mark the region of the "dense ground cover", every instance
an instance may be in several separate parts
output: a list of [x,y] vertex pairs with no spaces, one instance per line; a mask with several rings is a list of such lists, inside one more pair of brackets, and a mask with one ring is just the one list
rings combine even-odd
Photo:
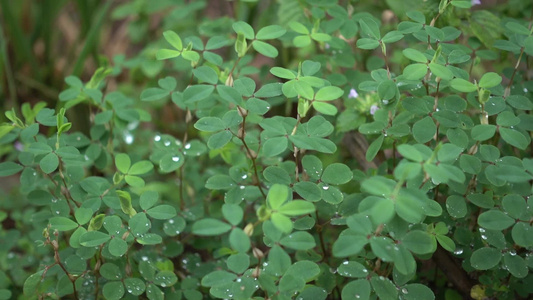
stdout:
[[533,4],[528,1],[413,0],[361,1],[299,0],[259,1],[67,1],[1,1],[0,64],[4,112],[0,118],[0,299],[467,299],[527,299],[533,291],[532,261],[533,229],[531,134],[533,130],[532,102]]

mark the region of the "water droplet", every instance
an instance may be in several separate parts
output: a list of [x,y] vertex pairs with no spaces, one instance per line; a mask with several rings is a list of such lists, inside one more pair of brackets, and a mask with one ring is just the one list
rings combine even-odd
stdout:
[[326,186],[326,185],[321,188],[324,190],[329,190],[329,186]]
[[461,248],[456,248],[456,250],[454,252],[455,255],[460,255],[462,254],[464,250]]
[[53,203],[57,203],[58,199],[56,198],[52,198],[51,201]]
[[174,221],[175,220],[171,219],[167,221],[171,224],[175,223],[174,222]]
[[134,139],[133,135],[131,133],[127,132],[125,133],[124,134],[124,140],[127,145],[128,143],[128,145],[133,143]]
[[516,254],[517,254],[515,250],[511,250],[510,252],[509,250],[509,254],[512,256],[516,256]]
[[244,191],[245,187],[244,185],[240,185],[239,187],[242,191],[243,189]]
[[190,149],[191,148],[191,144],[189,143],[188,143],[183,147],[186,149]]
[[147,256],[143,256],[141,257],[142,261],[148,261],[148,257]]
[[482,233],[484,233],[486,230],[483,228],[479,228],[479,232]]
[[166,147],[170,146],[171,142],[169,141],[165,141],[164,144],[164,146],[168,146]]
[[181,159],[180,158],[179,156],[174,156],[173,158],[172,156],[172,161],[177,162]]
[[402,293],[404,294],[408,294],[408,290],[406,288],[402,288]]
[[246,179],[248,176],[249,175],[245,174],[241,176],[242,179]]
[[153,140],[157,142],[161,140],[161,136],[160,135],[156,135],[154,138],[155,139]]
[[359,299],[361,297],[358,293],[357,295],[356,293],[355,298]]

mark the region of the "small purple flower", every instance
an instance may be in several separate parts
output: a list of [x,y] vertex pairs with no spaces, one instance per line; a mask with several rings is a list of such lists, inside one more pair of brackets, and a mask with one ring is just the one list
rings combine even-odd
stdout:
[[471,2],[472,6],[477,5],[481,5],[481,0],[471,0]]
[[370,114],[372,115],[376,114],[374,113],[380,108],[376,105],[372,105],[370,109]]
[[348,97],[349,99],[353,99],[358,97],[358,95],[357,91],[354,88],[350,89],[350,91]]
[[15,149],[17,149],[19,151],[23,151],[24,149],[24,148],[23,144],[18,141],[16,143],[15,141],[14,147],[15,145]]

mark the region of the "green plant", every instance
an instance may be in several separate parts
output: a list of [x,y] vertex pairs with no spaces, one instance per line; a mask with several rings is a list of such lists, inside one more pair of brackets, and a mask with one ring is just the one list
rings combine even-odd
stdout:
[[[152,299],[400,299],[527,298],[532,291],[533,206],[530,201],[533,161],[529,155],[533,125],[529,60],[533,53],[532,15],[501,18],[487,10],[470,10],[473,2],[456,0],[426,1],[422,11],[407,11],[401,22],[383,22],[355,5],[318,0],[284,1],[263,10],[277,10],[279,24],[272,24],[259,17],[257,22],[234,21],[224,18],[203,22],[198,28],[171,26],[175,13],[168,14],[161,40],[148,45],[137,57],[102,63],[87,82],[74,75],[65,78],[66,88],[60,93],[57,111],[40,102],[4,112],[8,121],[0,126],[0,142],[7,156],[0,166],[0,176],[20,180],[2,202],[0,260],[0,298],[134,299],[138,297]],[[129,28],[136,41],[142,38],[135,26],[146,28],[150,13],[168,5],[149,9],[144,1],[134,1],[114,10],[113,17],[140,16]],[[132,85],[109,92],[106,84],[127,70],[149,83],[141,90]],[[78,121],[68,115],[76,107],[89,107],[91,127],[84,131],[72,130]],[[259,4],[236,1],[235,18],[245,20]],[[204,1],[179,6],[189,14],[203,8]],[[405,10],[388,0],[386,5],[399,15]],[[269,66],[256,67],[258,59],[267,59]],[[522,2],[522,11],[533,6]]]

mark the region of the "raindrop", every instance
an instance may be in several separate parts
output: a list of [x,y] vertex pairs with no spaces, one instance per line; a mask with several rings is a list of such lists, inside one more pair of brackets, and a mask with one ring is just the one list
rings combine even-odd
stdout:
[[404,294],[408,294],[408,290],[406,288],[402,288],[402,293]]
[[183,147],[188,150],[189,149],[191,148],[191,144],[189,143],[188,143]]
[[172,161],[177,162],[181,159],[179,158],[181,157],[175,156],[173,158],[172,156]]
[[243,189],[244,191],[245,187],[244,185],[240,185],[239,187],[242,191]]
[[165,141],[164,144],[164,146],[168,146],[166,147],[170,146],[171,142],[169,141]]
[[510,252],[509,250],[509,254],[512,256],[516,256],[516,254],[517,254],[515,250],[511,250]]
[[142,261],[148,261],[148,257],[147,256],[143,256],[141,257]]
[[157,142],[161,140],[161,136],[160,135],[156,135],[154,138],[155,139],[153,140]]
[[127,145],[128,143],[128,145],[133,143],[134,139],[133,135],[130,134],[132,133],[126,132],[124,135],[124,140]]
[[329,186],[323,186],[322,189],[324,190],[328,190],[329,188]]
[[457,248],[454,252],[455,255],[461,255],[463,253],[463,249],[461,248]]

